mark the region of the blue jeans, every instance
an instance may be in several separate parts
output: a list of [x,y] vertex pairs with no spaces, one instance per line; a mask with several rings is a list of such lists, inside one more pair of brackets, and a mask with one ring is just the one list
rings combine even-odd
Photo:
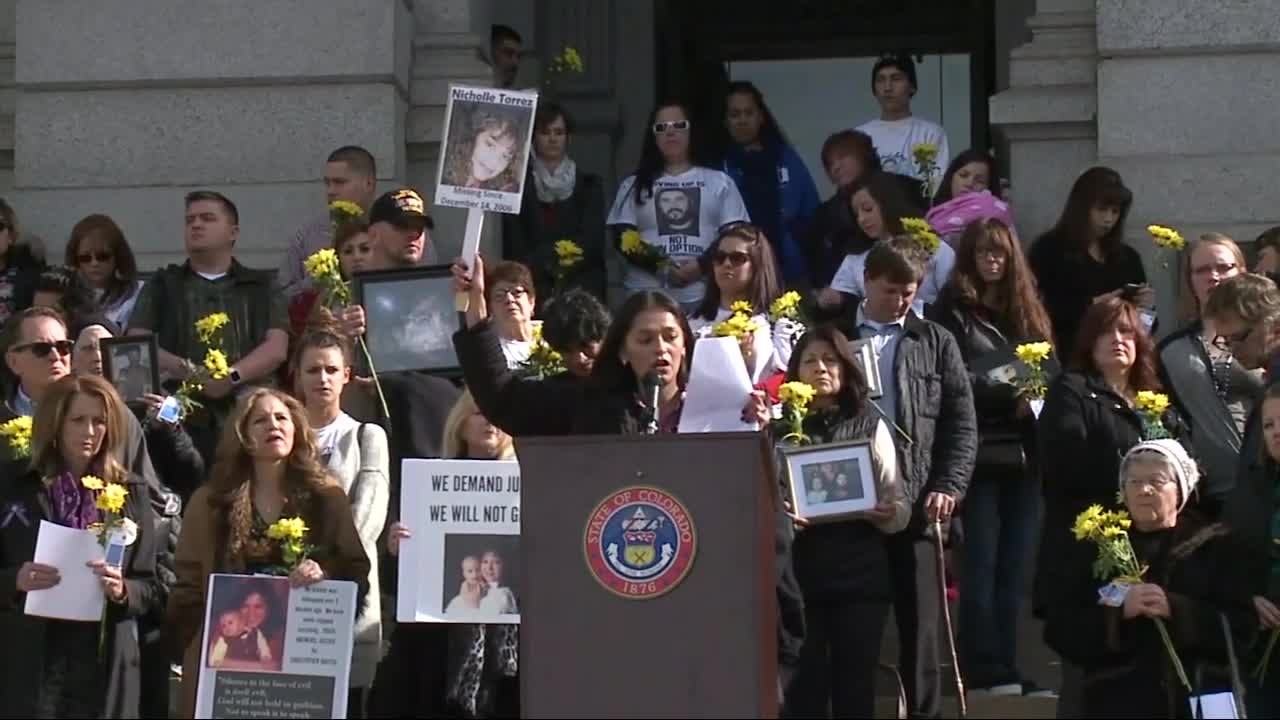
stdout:
[[1027,589],[1028,552],[1039,532],[1038,485],[1022,468],[978,466],[963,503],[964,542],[959,607],[960,659],[967,685],[977,689],[1021,680],[1016,666],[1017,622],[1022,598]]

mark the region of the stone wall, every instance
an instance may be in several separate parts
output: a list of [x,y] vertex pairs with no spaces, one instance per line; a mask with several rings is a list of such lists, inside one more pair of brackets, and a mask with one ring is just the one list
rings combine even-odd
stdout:
[[90,3],[77,0],[17,0],[16,25],[17,48],[13,196],[26,228],[44,237],[52,258],[59,256],[72,225],[87,213],[108,212],[122,225],[144,269],[184,258],[182,195],[202,186],[225,192],[240,208],[241,222],[240,258],[250,264],[274,267],[285,243],[299,225],[323,216],[323,193],[318,181],[327,153],[348,142],[369,147],[378,161],[381,182],[402,182],[406,172],[404,119],[407,112],[412,25],[407,0],[364,0],[358,3],[305,0],[256,0],[250,14],[241,4],[200,0],[131,0],[127,3]]

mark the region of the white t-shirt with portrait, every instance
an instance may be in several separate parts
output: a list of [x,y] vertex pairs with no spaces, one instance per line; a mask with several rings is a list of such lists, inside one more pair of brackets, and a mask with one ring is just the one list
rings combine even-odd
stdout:
[[[652,197],[645,197],[643,204],[637,205],[633,189],[636,177],[630,176],[622,182],[607,221],[609,226],[624,225],[634,226],[644,242],[663,249],[671,259],[697,259],[708,249],[723,226],[736,222],[749,222],[748,212],[735,183],[726,173],[709,168],[696,166],[681,174],[655,179]],[[661,279],[628,263],[626,267],[623,285],[628,292],[664,287]],[[669,287],[664,291],[679,303],[695,303],[701,300],[705,291],[705,283],[701,280],[681,288]]]
[[912,149],[915,145],[925,143],[935,144],[938,149],[934,179],[935,183],[940,181],[950,161],[949,145],[945,131],[940,125],[914,115],[903,119],[890,121],[875,119],[861,125],[856,129],[870,136],[884,171],[924,179],[915,164]]

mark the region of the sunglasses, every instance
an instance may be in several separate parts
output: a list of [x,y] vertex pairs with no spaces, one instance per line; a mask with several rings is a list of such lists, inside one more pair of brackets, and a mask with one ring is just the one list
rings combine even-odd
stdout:
[[655,134],[661,134],[669,130],[684,131],[689,129],[691,123],[687,120],[672,121],[655,122],[652,129]]
[[712,254],[713,264],[718,265],[728,262],[732,267],[740,267],[750,261],[750,254],[740,251],[735,251],[731,252],[718,250]]
[[37,342],[18,345],[10,349],[14,352],[19,352],[25,350],[30,350],[32,354],[38,358],[45,358],[52,352],[56,350],[60,356],[69,356],[72,352],[74,345],[73,341],[67,340],[52,342]]
[[114,255],[109,252],[101,251],[99,252],[89,252],[81,253],[76,256],[79,264],[87,264],[94,260],[103,263],[113,260]]

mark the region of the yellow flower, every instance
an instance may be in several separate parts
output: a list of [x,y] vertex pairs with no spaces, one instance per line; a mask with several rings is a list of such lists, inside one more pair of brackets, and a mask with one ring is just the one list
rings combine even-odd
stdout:
[[86,475],[81,478],[81,482],[82,486],[89,490],[98,491],[103,490],[105,483],[101,478],[91,475]]
[[328,204],[331,225],[335,226],[358,219],[362,218],[366,212],[357,204],[349,201],[341,200],[335,200]]
[[931,255],[939,249],[941,241],[926,220],[916,217],[902,218],[901,222],[904,232],[910,236]]
[[1048,358],[1052,351],[1052,345],[1048,342],[1038,342],[1018,345],[1015,350],[1015,354],[1019,360],[1028,365],[1038,365]]
[[622,233],[621,240],[621,248],[623,253],[629,255],[636,255],[644,250],[645,244],[637,230],[627,230]]
[[730,309],[733,314],[743,314],[749,316],[753,315],[753,307],[749,301],[739,300],[732,303]]
[[340,263],[336,252],[332,249],[327,248],[316,252],[307,258],[304,262],[304,267],[309,276],[314,279],[330,278],[334,276],[340,276]]
[[918,143],[912,146],[912,154],[915,161],[919,166],[924,167],[932,165],[938,155],[939,150],[937,145],[932,143]]
[[211,314],[195,322],[195,327],[200,340],[206,345],[213,344],[215,336],[223,327],[229,323],[229,316],[225,313],[220,312]]
[[115,483],[110,483],[105,486],[99,494],[96,500],[96,507],[100,510],[114,514],[118,514],[122,511],[128,492],[123,486]]
[[207,351],[204,361],[204,365],[209,371],[211,378],[215,380],[220,380],[230,376],[230,369],[226,355],[221,350],[211,349]]
[[794,320],[798,317],[801,300],[800,294],[795,291],[789,291],[773,301],[770,307],[770,319],[775,322],[782,318],[786,318]]
[[575,72],[582,73],[585,68],[583,61],[578,51],[571,46],[566,46],[562,54],[562,57],[567,67]]
[[10,448],[14,456],[18,458],[29,457],[31,452],[32,420],[31,416],[19,416],[0,425],[0,435],[6,437]]
[[732,337],[739,338],[746,335],[755,333],[758,328],[757,323],[748,315],[740,313],[735,313],[727,319],[717,324],[714,329],[714,334],[719,337]]
[[1147,231],[1152,237],[1155,244],[1159,247],[1175,251],[1180,250],[1185,246],[1185,240],[1175,229],[1155,224],[1147,226]]
[[301,541],[309,529],[301,517],[280,518],[268,528],[267,533],[269,539],[289,541]]
[[560,267],[565,268],[570,268],[582,261],[584,257],[584,253],[581,247],[571,240],[563,239],[556,242],[554,247]]
[[816,395],[816,390],[805,382],[791,381],[781,385],[779,389],[779,399],[783,404],[790,405],[802,409],[806,409]]
[[1106,515],[1100,505],[1094,503],[1078,515],[1073,525],[1072,532],[1077,540],[1083,540],[1092,536],[1100,527]]
[[1138,392],[1136,400],[1136,404],[1139,410],[1150,415],[1158,417],[1162,415],[1168,410],[1170,403],[1168,396],[1162,393],[1146,390]]
[[932,232],[931,227],[925,219],[917,217],[903,217],[901,221],[902,228],[907,234],[914,235],[924,232]]

